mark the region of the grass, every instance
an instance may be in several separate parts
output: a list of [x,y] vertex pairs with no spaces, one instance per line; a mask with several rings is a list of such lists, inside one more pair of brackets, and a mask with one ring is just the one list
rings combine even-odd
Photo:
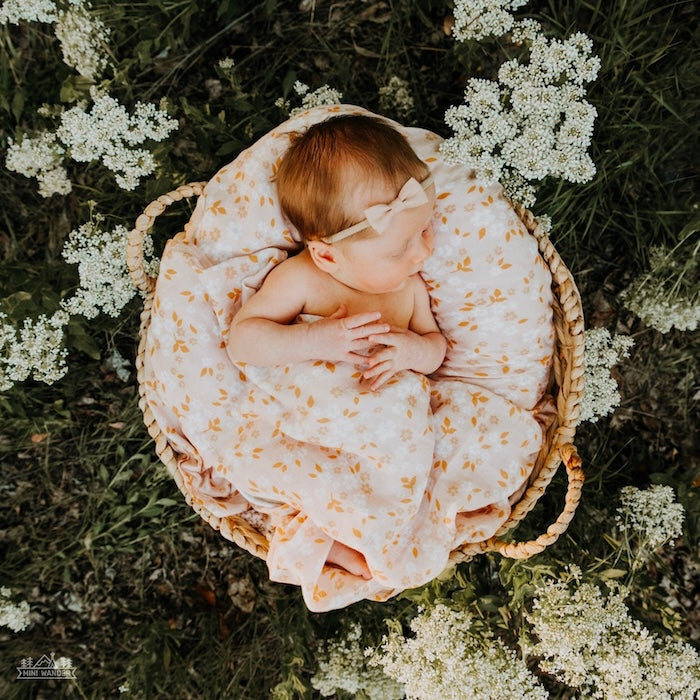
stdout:
[[[308,614],[296,589],[267,582],[265,564],[228,543],[190,512],[156,458],[138,409],[135,378],[120,382],[106,362],[111,347],[133,360],[138,329],[138,301],[117,320],[102,317],[76,324],[70,338],[69,375],[51,387],[29,381],[0,396],[0,547],[3,563],[0,581],[32,605],[33,626],[18,635],[0,628],[0,696],[7,698],[115,698],[126,683],[137,698],[259,698],[310,697],[316,643],[358,618],[369,635],[380,635],[385,617],[410,620],[418,603],[449,599],[470,607],[505,638],[514,641],[519,606],[538,579],[572,561],[599,572],[608,566],[615,548],[599,534],[611,525],[611,503],[622,484],[671,483],[688,511],[684,539],[676,549],[664,552],[635,585],[632,610],[650,627],[691,639],[698,626],[697,603],[685,599],[682,591],[698,579],[697,537],[700,526],[697,475],[698,334],[674,332],[662,335],[644,326],[619,303],[619,293],[646,267],[649,245],[676,241],[680,231],[697,217],[698,61],[688,49],[697,38],[697,9],[692,2],[532,0],[524,10],[561,36],[580,29],[591,36],[604,65],[588,96],[600,112],[592,149],[599,175],[585,186],[544,182],[535,210],[553,217],[553,240],[579,281],[588,322],[635,336],[633,356],[618,369],[623,402],[615,417],[581,427],[577,441],[588,476],[584,500],[567,534],[546,555],[515,563],[488,555],[461,566],[457,576],[383,605],[362,603],[347,611],[320,616]],[[377,90],[395,73],[408,81],[417,104],[413,122],[447,136],[443,110],[459,101],[468,76],[490,76],[509,50],[495,43],[457,45],[442,29],[450,5],[434,0],[316,3],[274,2],[168,0],[114,3],[95,0],[93,6],[113,32],[109,45],[117,65],[109,87],[124,102],[165,100],[181,128],[155,151],[163,167],[136,192],[121,192],[101,166],[74,167],[72,195],[43,200],[33,182],[15,173],[0,171],[3,202],[0,230],[2,308],[15,319],[52,309],[76,282],[75,272],[59,260],[67,232],[89,218],[91,206],[107,216],[107,223],[130,225],[148,201],[183,182],[208,179],[220,166],[284,118],[274,99],[289,95],[294,80],[341,89],[346,101],[379,110]],[[55,39],[46,25],[0,26],[0,147],[45,123],[35,112],[44,103],[85,94],[88,86],[61,63]],[[78,667],[78,682],[16,683],[14,668],[23,657],[52,653],[71,657]],[[565,485],[558,477],[517,538],[539,535],[560,509]],[[161,236],[171,236],[188,216],[182,204],[159,221]],[[218,60],[235,59],[234,80],[216,71]],[[554,682],[545,678],[553,697],[571,697]],[[664,575],[671,581],[671,594],[660,586]]]

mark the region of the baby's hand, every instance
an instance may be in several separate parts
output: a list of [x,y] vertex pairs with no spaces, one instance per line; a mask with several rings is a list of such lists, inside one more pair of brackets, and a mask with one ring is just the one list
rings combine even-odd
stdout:
[[375,353],[370,357],[365,359],[365,364],[368,368],[363,373],[363,379],[371,380],[370,389],[374,391],[382,386],[395,374],[404,369],[414,369],[420,366],[425,350],[424,338],[413,331],[392,326],[388,332],[368,338],[371,342],[386,346]]
[[371,343],[370,336],[378,334],[386,334],[390,329],[389,323],[379,322],[381,312],[368,312],[347,316],[347,307],[343,303],[332,315],[309,325],[309,332],[312,336],[312,341],[315,347],[319,349],[319,359],[331,361],[343,361],[355,364],[364,364],[367,358],[356,351],[366,348]]

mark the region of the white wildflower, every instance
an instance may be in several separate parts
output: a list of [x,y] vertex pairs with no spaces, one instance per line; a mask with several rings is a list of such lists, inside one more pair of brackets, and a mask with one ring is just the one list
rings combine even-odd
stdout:
[[379,103],[382,110],[395,112],[400,119],[406,119],[410,117],[414,111],[415,107],[413,98],[410,93],[408,82],[396,76],[392,76],[386,86],[379,88]]
[[230,57],[218,60],[218,65],[221,70],[225,71],[229,71],[233,69],[235,65],[234,59]]
[[302,97],[302,106],[291,110],[290,116],[293,116],[308,109],[319,106],[339,104],[342,99],[342,93],[329,87],[326,83],[313,92],[309,92],[310,87],[299,81],[295,81],[294,88],[297,95]]
[[169,118],[166,112],[159,110],[152,104],[137,103],[132,115],[115,99],[105,94],[100,94],[93,90],[92,95],[94,102],[89,112],[82,106],[74,107],[61,114],[61,123],[56,133],[59,140],[66,145],[72,158],[80,162],[90,162],[99,160],[116,175],[117,183],[124,189],[134,189],[142,177],[152,174],[157,166],[153,155],[143,148],[137,149],[132,147],[147,140],[162,141],[178,126],[177,120]]
[[0,9],[0,24],[8,24],[6,23],[18,24],[22,21],[34,21],[46,23],[50,23],[56,20],[57,16],[57,9],[54,0],[5,0]]
[[109,37],[110,31],[102,21],[88,10],[83,4],[77,4],[60,13],[55,23],[54,30],[60,44],[64,62],[69,66],[73,68],[81,75],[91,80],[95,80],[106,68],[108,64],[105,45]]
[[571,182],[587,182],[595,173],[595,166],[587,152],[592,136],[596,109],[583,99],[584,93],[583,84],[594,79],[600,66],[599,58],[591,55],[592,45],[589,38],[578,32],[564,41],[549,39],[535,32],[535,25],[527,24],[519,36],[530,44],[529,63],[521,63],[516,59],[505,62],[499,69],[498,80],[470,79],[465,90],[464,104],[448,108],[444,121],[456,134],[441,144],[441,152],[448,162],[461,163],[475,170],[477,177],[490,183],[501,180],[511,200],[530,206],[534,203],[534,188],[530,183],[548,176],[559,177]]
[[0,391],[8,390],[14,382],[23,381],[29,377],[50,384],[64,376],[67,370],[65,359],[67,352],[63,345],[64,328],[70,317],[63,311],[57,311],[49,318],[45,315],[41,315],[35,320],[25,319],[18,333],[5,314],[0,313]]
[[607,329],[599,328],[586,331],[584,355],[584,387],[582,400],[580,406],[580,421],[596,422],[598,418],[608,415],[619,404],[621,399],[616,382],[610,375],[610,369],[622,359],[628,357],[630,350],[634,343],[633,339],[627,336],[619,335],[611,336]]
[[673,248],[665,246],[653,246],[650,251],[650,271],[636,280],[620,295],[626,306],[646,324],[662,333],[668,332],[674,327],[679,330],[695,330],[700,322],[700,290],[697,277],[699,241],[692,250],[686,251],[684,245],[698,231],[692,231]]
[[57,142],[56,134],[45,131],[32,138],[25,134],[19,144],[15,143],[10,139],[5,162],[7,169],[16,172],[28,177],[36,177],[39,184],[39,191],[42,196],[48,197],[55,193],[66,194],[71,191],[71,185],[66,170],[62,165],[65,149]]
[[8,628],[15,632],[19,632],[23,631],[31,624],[30,615],[30,609],[29,605],[25,600],[17,604],[11,601],[11,591],[5,587],[0,587],[0,625]]
[[552,220],[550,216],[545,214],[537,215],[537,221],[545,233],[549,234],[552,229]]
[[50,170],[44,171],[37,175],[37,179],[39,186],[38,190],[40,195],[47,198],[54,194],[64,195],[70,193],[72,189],[72,185],[65,167],[58,166]]
[[324,696],[330,696],[339,691],[355,694],[361,690],[371,700],[399,700],[404,697],[403,688],[377,668],[367,666],[364,652],[360,645],[362,630],[360,625],[355,623],[345,637],[338,640],[330,640],[320,646],[318,656],[318,670],[311,679],[312,686]]
[[630,618],[624,602],[624,590],[604,597],[599,588],[589,583],[576,583],[573,591],[565,581],[550,581],[537,590],[532,612],[526,616],[538,641],[531,650],[534,655],[542,657],[540,669],[581,692],[583,697],[610,700],[657,700],[661,698],[673,698],[677,700],[692,700],[700,690],[700,657],[690,645],[651,633],[636,620]]
[[617,524],[629,535],[636,535],[639,540],[641,549],[652,551],[667,542],[673,544],[673,540],[681,535],[685,511],[683,505],[675,502],[675,492],[671,486],[654,485],[644,491],[632,486],[623,487],[620,492],[621,504],[617,511]]
[[454,11],[455,24],[453,30],[453,34],[456,40],[461,41],[468,39],[480,40],[490,36],[501,36],[513,28],[514,20],[511,12],[526,4],[528,0],[456,0]]
[[478,698],[486,700],[501,700],[542,699],[547,697],[547,693],[528,670],[524,662],[512,651],[486,633],[479,633],[473,629],[473,620],[466,612],[453,611],[442,604],[422,612],[411,622],[413,638],[405,638],[397,622],[373,656],[370,663],[381,665],[387,674],[405,685],[406,698],[417,700],[462,700],[466,698]]
[[88,222],[70,233],[62,252],[63,258],[69,263],[77,264],[80,282],[80,286],[72,297],[62,301],[61,305],[64,310],[72,315],[80,314],[88,318],[94,318],[101,311],[116,318],[135,294],[135,289],[130,279],[126,262],[126,243],[130,232],[123,226],[118,226],[111,231],[104,231],[99,228],[99,222]]

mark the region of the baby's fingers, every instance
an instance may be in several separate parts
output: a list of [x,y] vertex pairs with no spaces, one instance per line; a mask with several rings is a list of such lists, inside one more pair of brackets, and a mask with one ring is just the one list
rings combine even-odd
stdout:
[[385,372],[393,370],[393,360],[388,358],[376,363],[376,357],[372,357],[368,364],[371,365],[363,373],[363,377],[367,380],[378,377]]
[[[349,330],[358,328],[370,324],[379,320],[381,316],[380,312],[366,312],[345,317],[342,321],[344,327]],[[380,325],[388,330],[389,326],[385,323]],[[379,332],[386,332],[384,331],[376,331]]]

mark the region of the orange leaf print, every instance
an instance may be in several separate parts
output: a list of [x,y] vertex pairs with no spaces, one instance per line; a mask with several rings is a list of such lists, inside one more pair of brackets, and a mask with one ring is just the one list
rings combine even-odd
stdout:
[[221,204],[221,200],[216,200],[208,209],[212,214],[217,215],[226,215],[227,211]]
[[415,476],[410,479],[407,477],[401,477],[402,487],[409,490],[413,493],[416,482],[416,478]]
[[451,192],[442,192],[444,193],[440,193],[437,197],[438,200],[441,200],[451,196]]
[[220,420],[219,418],[209,419],[207,431],[210,430],[214,432],[221,432],[222,430],[221,426],[220,425]]
[[356,538],[362,538],[362,533],[359,529],[355,528],[352,528],[352,531]]
[[483,227],[478,231],[478,236],[479,240],[481,240],[485,237],[486,233],[486,229],[487,228]]
[[445,417],[442,424],[441,428],[443,435],[452,434],[456,432],[455,428],[451,427],[451,422],[449,417]]
[[457,271],[472,272],[471,264],[471,260],[470,256],[466,256],[461,263],[457,263]]
[[472,405],[476,406],[480,403],[484,403],[488,402],[488,398],[477,391],[478,392],[470,392],[472,399]]

